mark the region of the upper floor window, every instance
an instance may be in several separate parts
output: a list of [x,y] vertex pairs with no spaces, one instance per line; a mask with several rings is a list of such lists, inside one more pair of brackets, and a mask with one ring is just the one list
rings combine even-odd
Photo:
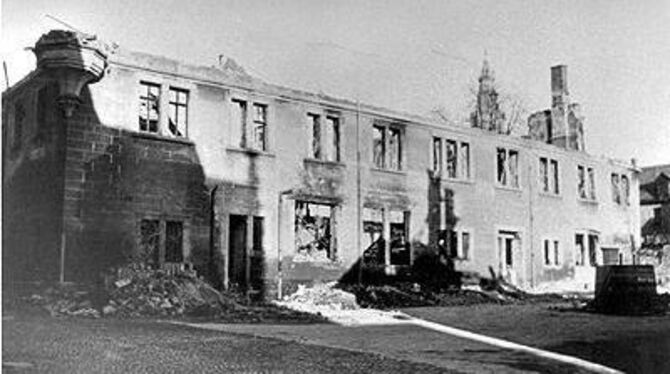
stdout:
[[267,136],[268,114],[268,105],[257,103],[252,103],[252,118],[249,118],[249,104],[246,100],[233,99],[232,116],[233,122],[233,139],[239,139],[238,147],[263,151],[267,151]]
[[559,188],[560,184],[559,181],[558,160],[549,159],[544,157],[540,157],[540,185],[542,192],[554,194],[558,195],[560,191]]
[[159,129],[160,97],[160,86],[155,84],[144,82],[140,82],[141,90],[139,100],[139,130],[145,132],[158,133]]
[[497,183],[503,186],[507,186],[515,188],[519,188],[518,151],[504,148],[497,148]]
[[308,114],[310,121],[312,141],[311,144],[311,157],[315,159],[337,162],[340,161],[340,122],[339,117],[333,116],[325,116],[325,123],[322,123],[320,114]]
[[252,135],[252,141],[249,147],[257,150],[266,151],[267,149],[266,135],[267,127],[267,105],[255,103],[254,106],[254,113]]
[[[444,139],[444,156],[442,150],[443,139],[436,137],[433,140],[433,170],[451,179],[470,179],[470,145],[466,142],[449,139]],[[442,160],[445,160],[444,165]]]
[[402,170],[402,143],[401,130],[392,126],[380,125],[373,125],[373,160],[374,166],[381,169],[394,170]]
[[578,194],[579,198],[589,200],[596,200],[595,174],[593,167],[585,167],[581,165],[578,165],[577,170],[578,177],[577,184]]
[[168,128],[169,134],[178,137],[184,137],[187,133],[187,124],[188,102],[188,91],[171,87],[169,90],[169,121]]
[[624,205],[622,204],[630,205],[630,187],[629,180],[627,176],[613,173],[611,174],[612,196],[613,202],[619,205]]

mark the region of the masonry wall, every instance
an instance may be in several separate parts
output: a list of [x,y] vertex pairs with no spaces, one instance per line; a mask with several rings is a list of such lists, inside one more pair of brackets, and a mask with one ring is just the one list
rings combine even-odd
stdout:
[[188,141],[146,135],[124,130],[117,122],[106,122],[98,115],[98,110],[105,102],[95,97],[87,87],[82,94],[82,103],[67,124],[67,138],[63,219],[67,251],[66,278],[71,280],[94,279],[111,266],[138,259],[144,255],[139,250],[141,219],[183,222],[184,261],[194,264],[201,275],[209,276],[212,271],[211,266],[209,211],[209,193],[205,183],[205,178],[194,144]]
[[[56,280],[59,276],[60,252],[60,231],[62,222],[64,159],[63,145],[65,141],[64,127],[56,101],[57,87],[42,77],[37,77],[8,94],[3,94],[3,191],[2,214],[3,282],[41,279],[46,280]],[[22,120],[15,115],[18,110],[23,110]],[[38,91],[43,88],[40,104],[38,104]],[[38,105],[42,105],[42,109],[38,111]]]

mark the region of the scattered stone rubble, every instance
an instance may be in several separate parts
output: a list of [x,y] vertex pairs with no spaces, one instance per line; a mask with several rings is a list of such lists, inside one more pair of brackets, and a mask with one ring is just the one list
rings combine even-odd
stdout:
[[299,285],[298,290],[291,295],[285,297],[282,301],[276,304],[296,310],[317,313],[324,309],[335,310],[355,310],[360,308],[356,301],[356,296],[353,294],[334,287],[337,285],[334,281],[326,284],[318,284],[309,288],[303,285]]
[[27,299],[30,303],[44,307],[52,316],[115,317],[127,318],[144,317],[205,317],[231,323],[241,322],[288,321],[293,323],[322,321],[322,318],[267,304],[248,305],[246,295],[219,292],[208,284],[193,271],[168,272],[164,270],[150,268],[142,264],[132,264],[115,270],[113,274],[106,277],[104,287],[89,287],[71,284],[52,287],[43,292],[35,293]]

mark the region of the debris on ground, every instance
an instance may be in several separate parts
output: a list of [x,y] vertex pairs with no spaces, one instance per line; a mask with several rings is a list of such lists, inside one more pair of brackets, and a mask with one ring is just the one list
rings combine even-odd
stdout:
[[154,269],[146,265],[134,263],[115,269],[113,274],[107,276],[103,286],[94,287],[78,284],[65,284],[54,286],[40,292],[36,292],[24,299],[31,304],[40,306],[54,316],[110,317],[131,318],[141,317],[200,318],[214,319],[225,323],[270,322],[322,322],[323,318],[266,303],[250,304],[245,294],[232,292],[222,292],[215,289],[190,269],[177,272]]
[[360,308],[356,301],[356,295],[337,288],[335,282],[323,284],[317,284],[311,287],[307,287],[299,284],[297,292],[287,296],[277,304],[289,307],[294,306],[298,306],[297,310],[310,311],[317,311],[321,309],[340,310],[354,310]]

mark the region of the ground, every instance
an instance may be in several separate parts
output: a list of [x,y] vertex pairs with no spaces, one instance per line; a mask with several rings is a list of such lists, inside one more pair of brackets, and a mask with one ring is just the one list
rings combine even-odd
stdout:
[[[197,324],[205,329],[177,325],[165,321],[73,318],[53,318],[48,315],[5,310],[3,316],[3,372],[131,373],[210,372],[258,373],[357,373],[413,372],[480,373],[571,373],[580,372],[579,368],[523,353],[515,352],[409,325],[386,325],[348,327],[325,323],[279,324]],[[431,321],[555,352],[574,356],[630,373],[655,373],[670,372],[670,316],[654,317],[626,317],[604,316],[562,309],[550,304],[484,305],[464,307],[437,307],[404,309],[405,313]],[[30,364],[25,369],[20,363]]]

